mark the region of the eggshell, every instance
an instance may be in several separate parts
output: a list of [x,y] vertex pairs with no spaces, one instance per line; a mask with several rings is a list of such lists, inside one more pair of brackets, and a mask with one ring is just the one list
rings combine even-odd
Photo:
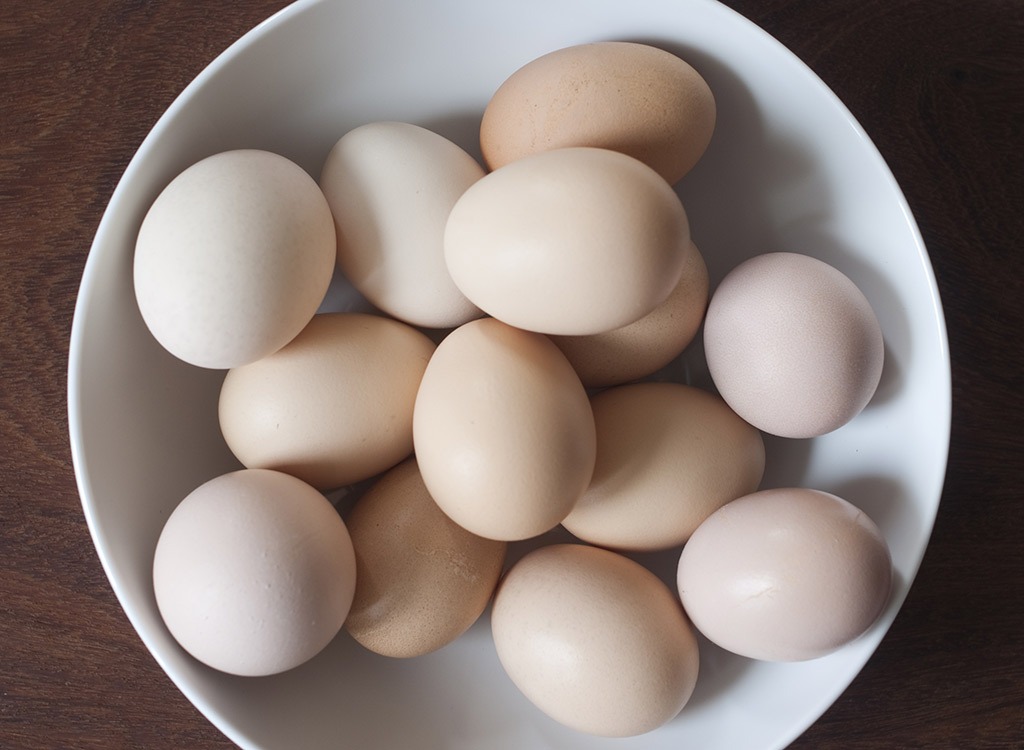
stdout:
[[757,490],[765,469],[765,451],[760,432],[738,417],[718,396],[684,384],[648,382],[610,388],[593,397],[592,406],[597,432],[597,458],[591,485],[562,524],[578,538],[598,545],[627,550],[657,550],[682,545],[705,518],[729,501]]
[[325,497],[304,482],[283,473],[265,470],[242,470],[213,478],[189,494],[170,515],[156,545],[153,570],[154,593],[161,616],[177,642],[200,661],[216,669],[236,675],[255,676],[275,674],[300,665],[320,652],[340,631],[353,599],[356,570],[353,549],[344,522]]
[[881,327],[866,297],[849,278],[837,269],[813,257],[794,253],[769,253],[746,260],[729,273],[714,292],[705,318],[704,341],[708,367],[716,388],[737,414],[767,433],[788,438],[817,437],[843,426],[863,410],[876,390],[883,366],[884,346]]
[[583,493],[591,479],[596,453],[594,422],[586,392],[566,359],[546,337],[487,318],[469,322],[451,333],[439,345],[424,374],[416,400],[413,424],[414,447],[424,482],[442,511],[464,528],[486,538],[510,541],[536,536],[558,525]]
[[225,377],[219,398],[219,417],[222,434],[235,456],[248,468],[269,468],[288,472],[321,489],[330,489],[367,479],[404,460],[412,451],[412,412],[420,380],[435,346],[426,336],[406,324],[380,316],[351,313],[319,313],[294,340],[275,354],[231,371]]
[[330,209],[316,182],[302,168],[282,156],[258,150],[236,150],[209,156],[182,172],[160,193],[144,217],[136,243],[133,270],[136,297],[143,320],[159,343],[178,358],[199,367],[225,369],[246,364],[273,353],[297,335],[317,311],[333,275],[336,236]]
[[706,82],[692,66],[673,54],[652,46],[632,42],[608,41],[563,48],[533,60],[511,75],[497,90],[486,107],[481,124],[481,146],[486,163],[493,169],[538,151],[573,146],[593,146],[617,150],[644,161],[670,183],[678,181],[696,164],[711,140],[716,118],[715,100]]
[[634,323],[605,333],[588,336],[550,336],[569,361],[586,387],[604,387],[617,385],[648,376],[671,362],[692,342],[700,327],[707,306],[709,283],[707,267],[699,250],[691,243],[678,284],[668,298],[651,312]]
[[507,545],[503,542],[483,539],[459,527],[440,510],[425,488],[415,461],[411,458],[387,472],[358,500],[346,519],[355,551],[359,574],[353,604],[344,628],[364,647],[389,657],[413,657],[429,653],[455,640],[479,618],[490,600],[502,570]]
[[647,733],[672,719],[688,702],[697,680],[699,657],[696,638],[674,594],[659,579],[641,565],[614,552],[581,545],[548,545],[526,555],[507,573],[496,593],[491,619],[494,642],[500,660],[509,677],[531,702],[552,718],[576,730],[602,736],[623,737]]
[[633,323],[661,304],[678,284],[690,247],[689,225],[684,208],[670,186],[650,168],[634,158],[612,151],[594,148],[567,148],[530,155],[492,172],[469,188],[453,207],[444,232],[445,256],[452,278],[465,295],[487,313],[511,325],[528,330],[561,335],[584,335],[601,333]]
[[440,135],[416,125],[399,122],[373,122],[346,132],[331,150],[322,169],[320,183],[336,221],[338,266],[353,286],[382,311],[413,325],[435,328],[451,328],[482,315],[480,311],[462,295],[449,276],[444,258],[443,241],[444,227],[452,206],[465,190],[484,175],[484,169],[463,149]]
[[701,633],[723,648],[751,658],[776,661],[808,660],[830,653],[862,635],[879,617],[889,598],[893,571],[886,541],[874,522],[852,504],[834,495],[813,489],[784,488],[761,491],[731,502],[708,518],[693,534],[678,560],[678,588],[684,607]]

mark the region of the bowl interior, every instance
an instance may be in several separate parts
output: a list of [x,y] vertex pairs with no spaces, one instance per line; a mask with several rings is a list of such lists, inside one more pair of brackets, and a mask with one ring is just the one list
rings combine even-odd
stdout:
[[[949,436],[950,383],[944,324],[930,263],[905,201],[880,155],[846,109],[799,60],[751,23],[710,0],[634,0],[626,4],[583,0],[440,0],[435,2],[312,0],[297,3],[255,29],[219,57],[174,103],[140,148],[113,197],[90,252],[74,322],[69,375],[69,414],[73,454],[85,514],[104,568],[130,620],[165,671],[196,706],[231,739],[244,747],[477,748],[778,748],[787,744],[823,712],[857,674],[894,619],[925,551],[941,492]],[[835,492],[859,506],[881,526],[893,553],[897,584],[889,607],[871,632],[833,655],[801,664],[755,663],[702,644],[701,678],[691,704],[667,726],[643,737],[608,742],[564,729],[534,710],[503,674],[491,643],[486,615],[466,636],[438,653],[405,662],[366,653],[343,633],[316,659],[286,674],[254,680],[223,675],[198,664],[177,646],[159,619],[151,584],[152,553],[163,523],[181,498],[208,478],[238,466],[218,434],[216,400],[223,373],[190,368],[163,351],[146,330],[133,299],[131,268],[135,234],[150,203],[174,175],[204,156],[230,148],[264,148],[290,157],[316,177],[330,147],[348,129],[371,120],[405,120],[436,130],[478,156],[476,136],[483,105],[506,76],[529,60],[561,46],[604,39],[642,40],[677,53],[702,72],[717,97],[719,123],[708,153],[678,187],[697,243],[708,261],[712,285],[741,260],[766,251],[789,250],[821,257],[851,277],[870,299],[883,327],[887,357],[879,391],[861,416],[835,433],[810,441],[767,439],[768,471],[763,486],[802,485]],[[699,341],[667,373],[710,388]],[[358,297],[338,278],[325,302],[325,310],[359,305]],[[677,553],[638,557],[671,582]]]

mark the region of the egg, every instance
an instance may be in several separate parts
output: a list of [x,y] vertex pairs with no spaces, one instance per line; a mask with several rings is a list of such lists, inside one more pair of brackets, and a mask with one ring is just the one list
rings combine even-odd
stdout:
[[289,475],[269,470],[241,470],[213,478],[190,493],[173,511],[160,534],[153,559],[153,585],[159,612],[175,640],[196,659],[220,671],[243,676],[263,676],[290,670],[317,655],[340,631],[353,599],[356,571],[353,548],[344,522],[325,497],[307,484]]
[[657,550],[682,545],[704,519],[727,502],[757,490],[765,469],[765,449],[760,433],[737,416],[717,395],[683,384],[646,382],[606,389],[591,398],[597,433],[597,457],[591,485],[563,522],[563,526],[583,541],[623,550]]
[[885,355],[882,329],[868,300],[855,283],[836,268],[812,256],[778,251],[753,257],[731,270],[713,293],[705,319],[704,340],[708,368],[718,392],[740,416],[766,433],[788,438],[813,438],[840,428],[857,416],[870,401],[880,380]]
[[361,645],[379,654],[399,658],[420,656],[441,648],[462,635],[480,616],[489,602],[503,568],[507,543],[477,537],[451,521],[437,506],[426,489],[414,459],[409,459],[383,475],[356,503],[346,518],[355,552],[358,576],[353,603],[344,627]]
[[500,584],[495,597],[491,619],[493,638],[500,662],[514,684],[538,708],[553,719],[576,730],[600,736],[623,737],[648,733],[675,717],[691,697],[698,676],[699,658],[696,637],[672,591],[642,565],[611,551],[575,544],[546,545],[529,553],[512,567]]
[[466,189],[484,175],[484,169],[463,149],[435,132],[406,122],[371,122],[351,130],[338,140],[323,165],[320,182],[336,222],[338,266],[352,285],[379,309],[409,324],[431,328],[453,328],[482,314],[453,284],[444,261],[443,232],[451,208]]
[[300,332],[320,306],[334,272],[335,230],[329,206],[316,182],[299,166],[280,155],[258,150],[235,150],[209,156],[180,173],[159,194],[142,220],[135,248],[133,272],[136,297],[143,320],[156,340],[176,357],[201,368],[226,369],[253,362],[278,350]]
[[755,659],[775,661],[801,661],[826,655],[861,636],[880,616],[888,600],[892,583],[892,566],[888,546],[876,523],[849,502],[829,493],[807,488],[769,489],[737,499],[714,513],[695,531],[680,554],[677,582],[682,603],[697,629],[711,641],[732,652]]
[[426,488],[444,513],[468,531],[486,538],[511,541],[537,536],[560,524],[589,484],[595,463],[596,443],[594,420],[585,389],[561,352],[545,336],[511,327],[492,318],[483,318],[458,327],[439,344],[424,373],[416,399],[413,420],[414,449]]
[[715,125],[716,109],[713,93],[701,75],[684,60],[662,49],[634,42],[606,41],[563,48],[536,58],[512,74],[496,91],[483,112],[480,140],[485,160],[493,170],[537,151],[573,146],[592,146],[617,150],[644,161],[670,183],[678,182],[697,162],[709,145]]
[[591,388],[618,385],[650,375],[671,362],[693,341],[702,323],[708,300],[709,281],[707,267],[700,251],[691,243],[678,284],[666,300],[645,316],[629,325],[600,334],[585,336],[554,336],[550,337],[571,363],[585,386]]
[[397,464],[412,453],[412,416],[418,385],[436,345],[412,326],[381,316],[355,313],[324,313],[316,315],[295,339],[279,351],[256,362],[229,370],[222,384],[218,406],[219,425],[228,446],[245,467],[274,469],[288,472],[321,489],[330,489],[365,480]]
[[449,215],[444,236],[444,251],[449,272],[459,289],[486,313],[515,327],[548,334],[583,335],[601,333],[633,323],[662,303],[677,286],[690,248],[689,224],[682,204],[672,188],[652,169],[630,156],[600,148],[567,148],[533,154],[498,169],[472,185],[458,200]]

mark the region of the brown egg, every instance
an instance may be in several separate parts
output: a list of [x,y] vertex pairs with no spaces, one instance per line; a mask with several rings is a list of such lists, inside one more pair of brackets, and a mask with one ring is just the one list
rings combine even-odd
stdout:
[[415,460],[409,459],[384,474],[357,502],[346,519],[355,552],[358,575],[353,603],[344,627],[364,648],[389,657],[414,657],[437,650],[465,632],[481,616],[497,584],[505,558],[506,543],[476,537],[450,520],[437,506],[425,488]]
[[625,737],[649,732],[672,719],[688,702],[696,683],[699,661],[696,637],[676,597],[664,583],[643,566],[616,553],[584,545],[566,544],[542,547],[524,556],[507,574],[496,592],[491,619],[494,642],[500,661],[513,682],[543,713],[576,730],[602,736]]
[[226,443],[247,468],[269,468],[287,472],[321,489],[331,489],[370,478],[408,457],[412,450],[412,412],[419,381],[435,348],[432,341],[409,325],[379,316],[350,313],[318,314],[292,342],[274,354],[229,372],[222,386],[219,403],[220,424]]
[[760,432],[737,416],[719,397],[700,389],[676,383],[640,383],[607,389],[593,397],[592,404],[597,431],[597,459],[591,485],[562,524],[576,536],[591,543],[624,550],[658,550],[683,544],[703,520],[724,504],[758,489],[765,467],[765,451]]
[[852,504],[834,495],[812,489],[784,488],[761,491],[735,500],[709,517],[692,535],[679,559],[678,582],[680,597],[695,626],[709,639],[725,649],[751,658],[776,661],[795,661],[822,657],[859,637],[879,618],[889,598],[893,569],[886,541],[874,522]]
[[670,183],[678,182],[697,162],[710,142],[717,115],[713,93],[699,73],[681,58],[655,47],[634,42],[597,42],[560,49],[533,60],[511,75],[497,90],[486,107],[481,124],[481,151],[492,170],[535,152],[573,146],[592,146],[624,152],[648,164]]
[[566,356],[586,387],[603,387],[621,384],[647,376],[668,364],[691,343],[699,329],[707,306],[709,279],[705,261],[696,246],[691,243],[679,282],[669,297],[649,314],[631,324],[605,333],[588,336],[551,336],[552,340]]
[[596,449],[593,418],[586,392],[568,361],[547,337],[508,326],[489,317],[468,323],[449,334],[439,345],[424,374],[415,405],[413,431],[415,451],[424,482],[440,508],[457,523],[481,537],[511,541],[536,536],[557,526],[584,492],[592,475]]

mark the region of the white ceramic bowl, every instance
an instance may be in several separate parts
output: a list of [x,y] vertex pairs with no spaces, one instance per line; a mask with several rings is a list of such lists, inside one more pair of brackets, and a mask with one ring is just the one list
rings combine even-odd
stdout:
[[[211,64],[179,97],[148,136],[125,173],[99,228],[85,271],[72,332],[69,378],[70,436],[83,506],[102,563],[129,619],[167,674],[209,719],[237,744],[252,748],[602,748],[782,748],[816,720],[857,674],[894,619],[922,559],[939,501],[948,446],[951,390],[944,322],[929,260],[902,194],[872,143],[836,97],[795,57],[755,26],[712,0],[495,0],[373,0],[302,0],[254,29]],[[880,525],[892,550],[896,576],[894,596],[879,622],[862,639],[825,658],[798,664],[755,663],[702,644],[701,677],[691,703],[675,720],[651,734],[626,740],[601,740],[564,729],[532,708],[500,670],[485,618],[458,642],[432,655],[408,661],[387,660],[360,649],[344,632],[312,662],[278,677],[251,679],[218,674],[193,660],[173,641],[157,613],[151,581],[153,549],[164,521],[178,501],[203,481],[236,465],[219,435],[215,404],[222,373],[191,368],[164,352],[147,332],[134,303],[131,272],[134,238],[147,207],[172,176],[202,157],[229,148],[260,147],[288,156],[316,175],[330,147],[343,132],[366,121],[396,118],[427,126],[477,152],[476,132],[484,103],[507,75],[529,60],[561,46],[603,39],[643,41],[665,47],[690,61],[706,78],[718,98],[719,122],[710,150],[679,188],[714,284],[741,259],[775,249],[816,255],[843,270],[867,295],[882,322],[887,358],[878,394],[858,419],[834,433],[811,441],[769,440],[766,486],[803,485],[834,492],[857,504]],[[696,384],[709,384],[699,343],[686,352],[676,369]],[[669,580],[676,555],[645,559]],[[353,298],[339,282],[326,305],[344,308]]]

